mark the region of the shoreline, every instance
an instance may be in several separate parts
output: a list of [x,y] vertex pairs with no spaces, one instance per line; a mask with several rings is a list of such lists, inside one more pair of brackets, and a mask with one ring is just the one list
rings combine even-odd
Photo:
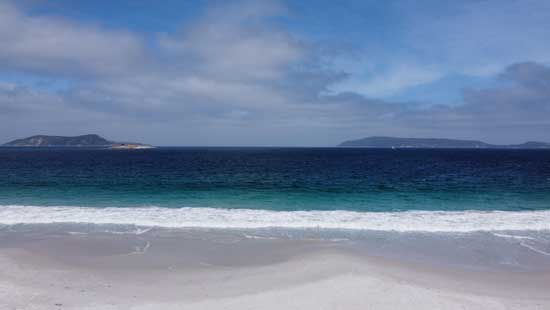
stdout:
[[[44,227],[27,227],[18,231],[0,230],[0,308],[5,309],[182,309],[236,309],[251,308],[274,309],[394,309],[401,306],[410,309],[542,309],[550,306],[546,288],[550,286],[550,271],[474,270],[454,265],[445,265],[373,255],[373,244],[310,238],[306,239],[247,237],[230,231],[184,230],[176,232],[163,230],[146,230],[135,233],[108,233],[69,231],[65,229],[48,230]],[[437,242],[428,240],[432,246],[438,246]]]
[[150,206],[132,207],[128,206],[120,207],[50,206],[16,205],[0,205],[0,225],[84,223],[104,225],[129,225],[170,228],[263,229],[277,228],[284,229],[316,229],[389,231],[412,232],[435,232],[442,233],[492,231],[550,231],[550,210],[518,210],[514,211],[492,210],[449,210],[365,211],[341,210],[279,210],[236,208],[190,207],[177,208]]

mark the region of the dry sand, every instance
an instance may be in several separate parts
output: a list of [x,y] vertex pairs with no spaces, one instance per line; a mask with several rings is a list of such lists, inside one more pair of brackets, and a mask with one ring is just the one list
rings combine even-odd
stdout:
[[58,234],[19,233],[15,234],[2,232],[0,236],[0,309],[138,309],[142,310],[201,309],[389,309],[550,309],[550,276],[546,273],[499,271],[478,271],[391,260],[368,256],[368,249],[361,251],[330,241],[314,240],[246,239],[220,233],[214,238],[206,238],[200,233],[188,233],[185,237],[174,235]]

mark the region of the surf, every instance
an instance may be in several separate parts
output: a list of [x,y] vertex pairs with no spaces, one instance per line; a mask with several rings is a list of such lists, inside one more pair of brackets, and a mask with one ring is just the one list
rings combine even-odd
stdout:
[[390,212],[364,212],[337,210],[325,211],[276,211],[252,209],[201,208],[197,207],[168,208],[155,206],[145,207],[111,207],[51,206],[0,205],[0,224],[7,225],[30,224],[70,223],[109,224],[132,225],[150,227],[177,228],[219,228],[242,229],[277,228],[332,229],[413,232],[465,232],[488,231],[533,231],[550,230],[550,210],[528,211],[416,211]]

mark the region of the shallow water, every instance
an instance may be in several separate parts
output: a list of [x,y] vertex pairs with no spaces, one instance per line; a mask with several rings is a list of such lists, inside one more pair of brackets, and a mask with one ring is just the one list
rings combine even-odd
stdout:
[[[118,240],[124,240],[134,245],[121,248],[112,248],[114,252],[147,251],[156,251],[159,245],[170,241],[170,251],[177,251],[181,254],[193,256],[195,251],[207,249],[209,259],[217,259],[218,264],[238,264],[253,258],[245,256],[273,256],[273,260],[282,259],[287,253],[279,253],[282,244],[297,245],[306,253],[323,250],[352,254],[362,257],[377,257],[399,262],[417,263],[444,268],[489,271],[550,272],[550,231],[436,232],[406,232],[334,229],[314,229],[264,228],[258,229],[168,228],[127,225],[72,223],[50,223],[48,224],[30,224],[0,225],[0,248],[23,248],[30,246],[48,247],[57,243],[64,244],[64,239],[79,242],[83,240],[104,240],[109,244]],[[103,255],[103,249],[95,249],[81,244],[74,249],[77,254],[84,250],[85,255]],[[228,255],[236,258],[230,260]]]

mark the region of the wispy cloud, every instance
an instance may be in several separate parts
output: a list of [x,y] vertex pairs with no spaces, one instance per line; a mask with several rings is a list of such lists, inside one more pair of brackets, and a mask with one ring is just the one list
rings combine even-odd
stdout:
[[132,68],[137,64],[143,64],[146,58],[144,49],[139,37],[128,32],[114,31],[109,31],[96,26],[84,25],[57,17],[37,16],[27,16],[8,2],[2,2],[0,6],[0,65],[4,68],[27,71],[42,74],[69,75],[102,75],[121,74]]
[[[98,132],[115,139],[136,139],[158,144],[279,145],[332,145],[349,138],[371,135],[426,136],[486,139],[490,142],[515,142],[529,138],[547,140],[544,133],[550,130],[550,70],[533,51],[524,55],[540,62],[506,62],[522,56],[520,51],[509,52],[512,56],[490,61],[490,56],[483,56],[486,64],[501,69],[493,72],[499,81],[495,87],[464,90],[461,103],[453,107],[441,104],[422,105],[376,99],[417,85],[430,83],[459,68],[465,63],[446,49],[457,46],[442,43],[437,46],[443,53],[439,62],[420,63],[411,58],[395,58],[395,62],[377,66],[360,58],[355,69],[351,60],[343,67],[345,51],[334,55],[324,53],[319,43],[291,33],[279,20],[289,12],[279,2],[240,2],[211,7],[205,14],[182,26],[181,31],[150,36],[128,31],[114,30],[53,16],[29,14],[8,2],[0,5],[0,69],[30,75],[35,79],[61,79],[71,81],[62,89],[35,87],[30,83],[11,81],[0,82],[0,138],[8,139],[40,132],[56,134]],[[417,34],[414,47],[424,54],[420,47],[429,46]],[[460,9],[458,14],[469,21],[470,15]],[[482,60],[470,63],[480,69]],[[354,50],[352,60],[362,57]],[[449,36],[458,42],[462,40],[455,35]],[[434,33],[434,42],[440,39]]]
[[338,88],[359,92],[367,96],[390,97],[398,95],[420,85],[429,85],[451,75],[478,77],[493,77],[510,64],[527,60],[550,64],[550,43],[547,39],[550,35],[550,2],[531,0],[527,1],[469,0],[467,1],[397,1],[387,6],[400,25],[396,30],[387,25],[393,31],[381,42],[377,41],[376,34],[366,29],[364,40],[356,43],[364,47],[360,56],[355,55],[351,66],[344,66],[345,70],[353,73],[351,80],[341,84]]

